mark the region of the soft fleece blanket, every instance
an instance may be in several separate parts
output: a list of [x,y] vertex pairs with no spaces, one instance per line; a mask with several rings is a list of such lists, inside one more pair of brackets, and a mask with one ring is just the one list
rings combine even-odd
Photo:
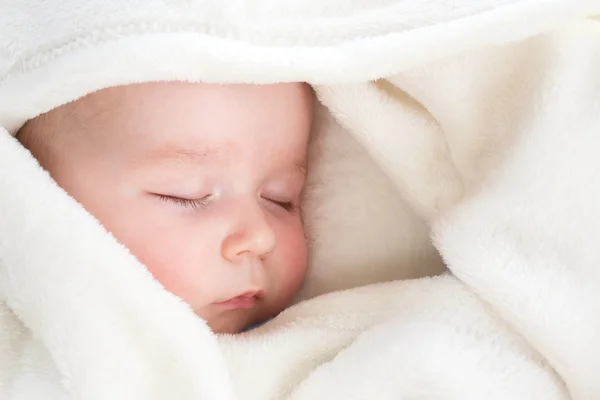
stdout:
[[[598,0],[427,0],[336,1],[216,0],[81,1],[3,0],[0,4],[0,240],[0,399],[142,399],[491,398],[600,399],[600,290],[600,253],[596,247],[600,231],[600,157],[600,29]],[[140,81],[173,80],[261,83],[308,80],[324,108],[316,122],[311,181],[306,210],[312,249],[311,270],[298,304],[264,327],[243,335],[217,337],[178,300],[153,281],[144,268],[68,195],[60,190],[11,135],[29,118],[104,87]],[[452,275],[371,286],[314,297],[324,293],[382,281],[426,275],[442,270],[438,251]]]

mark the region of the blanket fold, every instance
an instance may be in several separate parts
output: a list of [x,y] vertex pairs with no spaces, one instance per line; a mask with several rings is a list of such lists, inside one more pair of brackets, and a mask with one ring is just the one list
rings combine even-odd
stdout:
[[[389,78],[386,82],[320,88],[320,98],[361,141],[385,169],[396,171],[394,178],[398,188],[410,198],[425,218],[435,215],[433,222],[435,243],[453,273],[471,287],[546,357],[566,381],[574,398],[595,398],[600,392],[594,372],[600,359],[600,348],[596,348],[594,338],[600,331],[597,309],[600,299],[597,293],[599,260],[595,244],[600,219],[596,199],[600,191],[595,179],[600,170],[596,155],[600,128],[600,83],[596,71],[600,70],[600,24],[591,20],[513,45],[483,50],[436,63]],[[394,124],[387,119],[400,114],[391,110],[402,107],[409,95],[430,113],[430,123],[419,137],[413,139],[414,130],[406,131],[411,118],[401,118]],[[426,170],[437,185],[416,180],[410,172]],[[413,156],[427,152],[436,154],[428,159]],[[423,111],[404,107],[405,111],[414,115]],[[448,201],[447,195],[463,192]],[[455,107],[458,95],[462,105]],[[493,66],[497,74],[489,73]]]
[[261,357],[268,356],[264,361],[270,370],[287,373],[288,377],[269,381],[290,383],[300,381],[289,397],[272,397],[255,389],[267,373],[250,361],[246,371],[240,359],[231,358],[236,368],[233,375],[249,382],[247,388],[239,387],[240,393],[254,393],[256,399],[285,398],[300,400],[337,398],[358,399],[387,399],[408,398],[431,399],[499,399],[520,398],[569,399],[564,385],[539,354],[534,351],[503,322],[495,317],[476,296],[451,275],[375,285],[327,295],[300,304],[284,313],[261,331],[236,344],[244,349],[259,346]]

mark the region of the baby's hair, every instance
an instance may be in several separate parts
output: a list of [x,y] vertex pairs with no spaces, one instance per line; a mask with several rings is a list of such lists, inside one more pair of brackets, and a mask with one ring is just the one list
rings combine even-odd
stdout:
[[48,141],[53,140],[50,136],[54,136],[53,129],[46,129],[49,119],[45,113],[28,121],[17,131],[16,136],[17,140],[27,149],[33,154],[40,163],[48,156]]
[[103,115],[106,108],[103,104],[95,100],[93,94],[91,94],[79,99],[65,104],[29,120],[17,131],[16,137],[23,146],[32,152],[35,157],[41,162],[45,161],[50,154],[50,149],[57,140],[59,136],[71,132],[82,130],[91,119],[99,117]]
[[31,152],[38,161],[42,164],[47,161],[51,151],[51,146],[57,139],[58,135],[70,129],[68,121],[71,118],[64,118],[70,113],[65,111],[61,106],[59,108],[40,115],[29,120],[17,131],[16,138],[23,146]]
[[40,125],[44,125],[45,119],[46,119],[45,114],[43,114],[32,119],[27,121],[16,133],[16,137],[25,147],[29,147],[29,145],[42,139],[38,134]]

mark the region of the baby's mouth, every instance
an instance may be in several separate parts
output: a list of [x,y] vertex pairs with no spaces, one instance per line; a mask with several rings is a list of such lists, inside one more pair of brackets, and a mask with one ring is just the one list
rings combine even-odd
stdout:
[[255,307],[256,303],[264,297],[264,291],[249,291],[231,298],[225,301],[216,303],[219,306],[229,309],[250,309]]

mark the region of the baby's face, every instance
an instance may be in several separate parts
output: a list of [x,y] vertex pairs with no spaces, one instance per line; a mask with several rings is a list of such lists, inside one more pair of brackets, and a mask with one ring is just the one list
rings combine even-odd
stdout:
[[57,182],[92,214],[141,261],[165,288],[182,299],[217,332],[236,332],[276,314],[287,305],[303,280],[307,261],[306,246],[299,207],[305,181],[307,145],[311,121],[311,93],[304,84],[285,84],[261,86],[176,83],[154,83],[106,89],[51,112],[38,129],[44,134],[44,124],[53,124],[59,131],[44,146],[33,140],[29,147]]

